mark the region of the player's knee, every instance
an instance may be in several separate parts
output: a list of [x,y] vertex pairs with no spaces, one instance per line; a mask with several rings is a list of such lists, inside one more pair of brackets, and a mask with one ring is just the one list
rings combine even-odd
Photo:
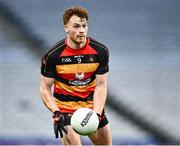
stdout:
[[81,141],[79,136],[75,135],[68,133],[70,134],[65,135],[62,140],[62,144],[65,145],[81,145]]
[[102,128],[99,129],[93,134],[89,137],[95,146],[96,145],[112,145],[112,140],[110,131],[109,126],[108,124]]

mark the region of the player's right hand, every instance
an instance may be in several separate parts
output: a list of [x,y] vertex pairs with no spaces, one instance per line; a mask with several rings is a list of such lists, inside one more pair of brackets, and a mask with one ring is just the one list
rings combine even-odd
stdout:
[[59,136],[59,132],[60,134],[61,139],[63,136],[63,130],[67,135],[67,132],[65,128],[64,127],[64,115],[59,111],[55,111],[53,116],[54,122],[54,129],[55,137],[58,138]]

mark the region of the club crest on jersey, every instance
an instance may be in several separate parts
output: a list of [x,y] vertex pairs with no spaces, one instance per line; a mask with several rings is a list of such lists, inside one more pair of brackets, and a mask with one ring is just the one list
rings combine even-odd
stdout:
[[75,76],[76,79],[81,80],[84,78],[84,73],[82,72],[80,73],[76,73]]
[[90,60],[92,63],[94,61],[93,57],[90,57],[89,61]]

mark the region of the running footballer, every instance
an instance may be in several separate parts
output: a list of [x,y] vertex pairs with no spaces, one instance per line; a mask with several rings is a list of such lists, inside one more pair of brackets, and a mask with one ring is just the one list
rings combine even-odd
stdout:
[[[56,138],[61,137],[61,143],[64,145],[81,145],[80,135],[75,132],[72,128],[70,124],[70,120],[73,112],[81,107],[85,107],[93,109],[99,117],[99,124],[98,128],[95,133],[88,136],[94,145],[112,145],[112,141],[109,123],[104,111],[104,107],[106,102],[107,94],[107,80],[109,68],[109,53],[107,47],[94,39],[87,36],[88,28],[88,12],[84,7],[75,6],[77,7],[72,7],[65,10],[63,16],[64,25],[64,29],[66,33],[66,37],[60,41],[55,45],[43,56],[41,66],[40,89],[40,93],[43,101],[47,108],[53,113],[54,125],[54,130]],[[51,87],[54,85],[53,94],[51,88]]]

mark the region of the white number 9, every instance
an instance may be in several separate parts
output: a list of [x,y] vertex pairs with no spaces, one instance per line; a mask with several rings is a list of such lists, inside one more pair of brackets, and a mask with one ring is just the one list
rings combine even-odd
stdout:
[[78,63],[81,63],[81,58],[77,58]]

